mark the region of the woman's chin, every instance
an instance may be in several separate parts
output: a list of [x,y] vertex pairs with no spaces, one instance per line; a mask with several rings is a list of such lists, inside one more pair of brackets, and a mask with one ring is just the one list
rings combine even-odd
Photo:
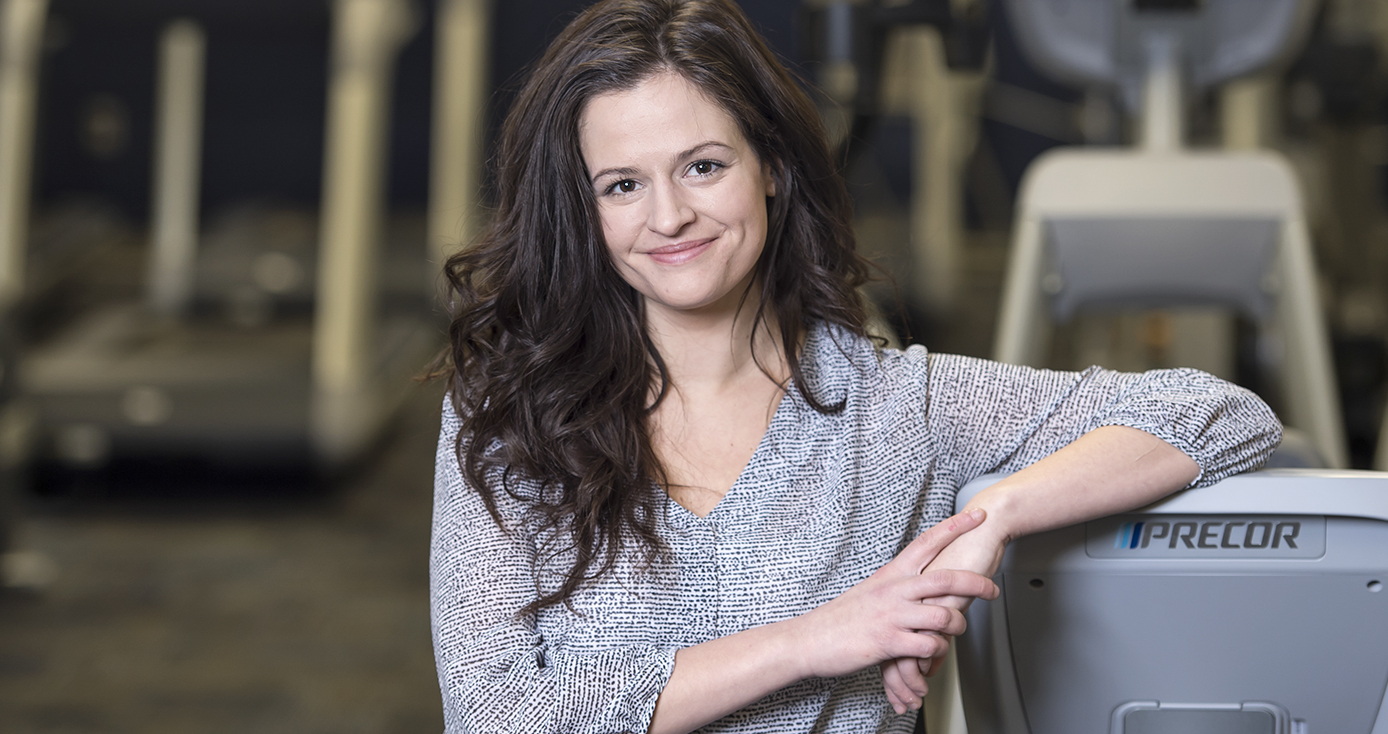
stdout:
[[655,310],[673,315],[679,314],[688,315],[704,315],[716,313],[722,309],[715,308],[719,299],[691,299],[669,298],[647,298],[647,311]]
[[689,296],[685,297],[667,296],[653,298],[647,297],[646,302],[648,312],[655,310],[674,316],[697,317],[713,317],[721,315],[731,316],[737,309],[737,297],[729,298],[723,294],[707,294],[700,296]]

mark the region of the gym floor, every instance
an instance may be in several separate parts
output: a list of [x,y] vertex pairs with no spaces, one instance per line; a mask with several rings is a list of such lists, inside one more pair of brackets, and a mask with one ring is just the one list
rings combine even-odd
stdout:
[[61,498],[32,498],[18,536],[18,547],[48,556],[57,573],[45,589],[6,591],[0,598],[0,728],[11,734],[356,733],[441,732],[441,709],[430,640],[427,567],[433,464],[441,387],[422,386],[406,406],[378,455],[338,486],[321,492],[258,493],[240,500],[224,494],[177,502],[108,497],[91,491]]

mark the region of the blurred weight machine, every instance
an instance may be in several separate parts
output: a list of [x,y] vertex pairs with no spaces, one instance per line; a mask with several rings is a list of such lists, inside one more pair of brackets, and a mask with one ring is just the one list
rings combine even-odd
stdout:
[[[1287,60],[1304,41],[1315,6],[1314,2],[1240,3],[1235,0],[1133,0],[1132,4],[1093,0],[1082,9],[1055,2],[1009,2],[1008,7],[1028,55],[1051,76],[1074,84],[1114,87],[1139,122],[1140,142],[1135,148],[1058,148],[1030,166],[1019,195],[1018,216],[995,349],[1000,361],[1041,365],[1051,324],[1071,319],[1081,308],[1217,307],[1241,313],[1259,323],[1260,337],[1280,344],[1279,374],[1286,420],[1306,433],[1319,458],[1306,457],[1310,465],[1348,466],[1344,431],[1300,183],[1284,158],[1271,152],[1198,150],[1185,147],[1186,114],[1191,93]],[[1215,335],[1216,346],[1230,337]]]
[[[436,264],[477,225],[472,213],[480,182],[479,134],[485,77],[487,1],[446,0],[435,7],[436,60],[429,233],[419,232],[420,254],[408,263],[383,249],[391,91],[396,55],[421,24],[420,8],[408,0],[337,0],[332,4],[326,133],[316,248],[312,221],[257,207],[241,207],[210,233],[199,225],[204,94],[215,98],[218,88],[203,89],[206,48],[218,41],[192,20],[173,20],[160,34],[149,255],[144,298],[87,311],[24,351],[17,371],[19,397],[0,423],[0,458],[12,465],[49,460],[76,467],[94,467],[112,459],[195,458],[213,471],[255,463],[310,465],[329,474],[349,466],[369,449],[438,347]],[[0,289],[12,314],[45,294],[24,287],[36,89],[47,5],[46,0],[0,0],[4,35],[0,103]],[[209,300],[238,307],[208,310]]]
[[964,169],[975,144],[988,40],[984,2],[971,0],[806,0],[800,17],[807,66],[812,72],[821,113],[845,174],[862,158],[883,117],[902,114],[910,119],[910,176],[908,276],[902,282],[910,311],[935,319],[947,317],[956,306],[961,276],[964,232]]
[[1324,275],[1331,288],[1327,301],[1351,449],[1360,466],[1371,456],[1377,469],[1388,469],[1388,415],[1383,410],[1388,391],[1388,176],[1388,10],[1388,4],[1358,0],[1326,0],[1304,56],[1289,70],[1271,100],[1275,112],[1270,143],[1288,154],[1314,194],[1309,197]]
[[0,427],[0,586],[43,586],[51,575],[51,561],[37,553],[17,551],[14,539],[18,522],[18,501],[19,479],[27,442],[26,413],[16,404],[18,356],[13,330],[12,307],[18,293],[18,273],[22,272],[28,225],[37,70],[46,0],[6,0],[0,7],[0,335]]

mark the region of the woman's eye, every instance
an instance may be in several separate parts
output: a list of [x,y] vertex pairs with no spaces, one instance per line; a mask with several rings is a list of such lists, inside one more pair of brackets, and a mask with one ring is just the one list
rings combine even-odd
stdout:
[[714,161],[706,160],[694,162],[690,168],[691,172],[700,176],[705,176],[714,172],[720,168],[722,165]]
[[607,189],[606,193],[619,193],[623,194],[635,192],[639,185],[636,181],[629,179],[625,179],[611,184]]

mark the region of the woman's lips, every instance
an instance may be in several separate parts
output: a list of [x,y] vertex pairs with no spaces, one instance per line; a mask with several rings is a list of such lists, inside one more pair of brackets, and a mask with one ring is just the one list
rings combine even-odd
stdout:
[[660,264],[675,265],[687,262],[697,257],[711,245],[716,238],[705,239],[688,241],[666,246],[647,252],[647,255]]

